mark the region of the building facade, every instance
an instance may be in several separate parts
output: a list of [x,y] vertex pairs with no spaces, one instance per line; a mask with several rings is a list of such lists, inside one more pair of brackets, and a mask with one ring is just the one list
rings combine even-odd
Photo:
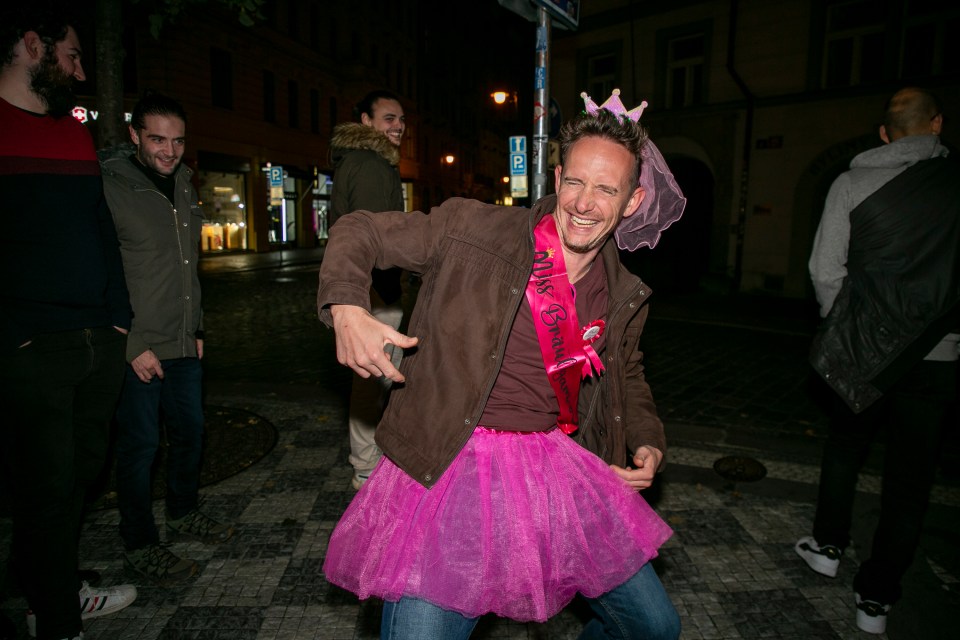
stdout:
[[[701,287],[802,298],[812,295],[806,264],[829,186],[857,153],[881,144],[878,133],[885,101],[901,86],[916,85],[931,89],[942,99],[945,116],[960,113],[960,54],[956,38],[960,24],[960,7],[920,0],[748,0],[682,1],[652,5],[634,0],[586,0],[577,32],[553,31],[550,83],[551,93],[566,114],[582,109],[579,94],[585,89],[599,104],[617,86],[629,107],[645,99],[650,104],[642,119],[670,164],[689,200],[685,217],[664,235],[660,246],[635,257],[651,282],[681,290]],[[948,120],[942,140],[950,147],[960,136]]]
[[[181,100],[189,117],[186,162],[196,170],[198,191],[204,211],[203,252],[210,253],[316,247],[327,236],[326,214],[333,174],[329,143],[334,124],[358,119],[352,108],[370,90],[384,88],[397,93],[406,111],[407,131],[402,143],[400,168],[407,210],[426,209],[455,194],[491,201],[502,200],[504,191],[499,178],[506,173],[506,136],[499,156],[481,150],[493,134],[483,127],[490,58],[470,43],[486,37],[481,32],[453,29],[457,8],[436,0],[359,0],[330,2],[319,0],[267,0],[260,9],[262,16],[252,27],[240,24],[236,12],[213,0],[191,5],[153,37],[148,4],[122,2],[123,20],[125,110],[129,112],[143,90],[154,89]],[[479,20],[510,20],[533,33],[532,27],[491,2],[478,11]],[[97,128],[96,86],[88,81],[81,102],[92,128]],[[96,27],[92,1],[87,23],[81,31],[94,51]],[[90,80],[95,79],[95,58],[84,56]]]

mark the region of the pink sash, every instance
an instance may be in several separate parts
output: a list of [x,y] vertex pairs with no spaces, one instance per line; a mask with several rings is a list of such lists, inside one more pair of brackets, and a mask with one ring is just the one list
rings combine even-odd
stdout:
[[603,328],[601,323],[593,323],[585,330],[580,329],[575,306],[575,291],[567,276],[561,244],[553,216],[547,214],[534,229],[535,249],[533,267],[526,291],[526,296],[530,306],[547,375],[559,403],[558,427],[568,435],[577,429],[580,378],[604,371],[601,361],[589,343],[596,339]]

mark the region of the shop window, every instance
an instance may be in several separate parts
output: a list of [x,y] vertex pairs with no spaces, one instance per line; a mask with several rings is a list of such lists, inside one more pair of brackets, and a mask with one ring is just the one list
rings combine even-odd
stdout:
[[271,187],[268,202],[268,239],[270,243],[295,243],[297,238],[297,205],[298,201],[296,187],[296,179],[285,174],[282,187]]
[[240,173],[199,170],[198,174],[200,203],[204,213],[204,220],[201,245],[203,251],[213,253],[234,250],[243,250],[247,248],[246,208],[244,200],[245,188],[244,174]]

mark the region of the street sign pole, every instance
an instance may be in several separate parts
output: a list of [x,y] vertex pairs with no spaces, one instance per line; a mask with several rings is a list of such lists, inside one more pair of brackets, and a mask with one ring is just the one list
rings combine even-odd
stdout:
[[534,101],[534,125],[532,151],[532,166],[533,170],[531,196],[531,205],[546,195],[547,178],[549,107],[549,54],[551,21],[545,8],[541,6],[537,10],[537,32]]

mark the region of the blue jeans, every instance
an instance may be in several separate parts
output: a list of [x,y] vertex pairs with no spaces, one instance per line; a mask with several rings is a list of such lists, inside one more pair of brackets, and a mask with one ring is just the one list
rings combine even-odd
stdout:
[[11,493],[13,513],[12,559],[20,585],[36,617],[39,640],[77,636],[82,629],[77,594],[78,542],[85,493],[98,477],[106,461],[111,420],[123,380],[125,336],[108,326],[36,335],[28,346],[0,353],[0,401],[8,415],[2,428],[3,442],[0,446],[0,469],[9,474],[6,485]]
[[128,365],[118,408],[117,475],[118,504],[120,515],[120,533],[128,552],[159,542],[159,534],[153,517],[151,470],[160,445],[161,410],[168,444],[167,458],[166,499],[167,518],[179,519],[197,507],[204,420],[202,408],[202,367],[197,357],[161,360],[165,378],[154,377],[149,383],[142,382]]
[[[585,627],[579,637],[583,640],[606,638],[648,640],[675,640],[680,635],[680,619],[651,565],[647,563],[629,580],[599,597],[586,599],[596,616]],[[440,608],[424,600],[404,597],[397,602],[384,602],[380,640],[445,640],[468,639],[479,618],[468,618],[458,613]]]
[[854,414],[838,399],[831,419],[829,436],[824,449],[813,535],[819,545],[833,545],[843,549],[849,544],[852,515],[858,477],[876,435],[882,430],[886,435],[880,513],[869,559],[862,563],[854,581],[854,588],[863,598],[887,604],[894,604],[902,596],[901,579],[911,564],[918,544],[933,482],[946,415],[956,394],[958,362],[920,361],[876,403],[860,414]]

